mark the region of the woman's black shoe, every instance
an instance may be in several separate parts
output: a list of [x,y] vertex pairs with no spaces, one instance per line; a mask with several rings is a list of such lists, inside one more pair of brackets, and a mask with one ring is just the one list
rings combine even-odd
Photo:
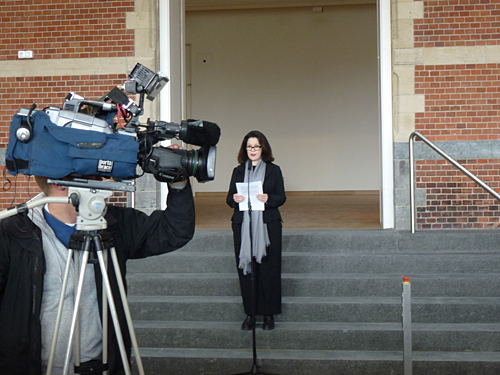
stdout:
[[244,321],[241,328],[243,330],[251,330],[253,327],[253,323],[252,318],[249,314]]
[[263,325],[263,329],[266,330],[271,330],[275,328],[274,319],[272,315],[270,316],[264,316]]

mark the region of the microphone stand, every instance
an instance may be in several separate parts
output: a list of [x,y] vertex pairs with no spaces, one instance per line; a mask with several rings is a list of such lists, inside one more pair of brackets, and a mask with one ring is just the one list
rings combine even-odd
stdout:
[[[251,257],[251,279],[252,301],[252,339],[253,361],[252,366],[250,371],[245,373],[233,374],[231,375],[274,375],[269,373],[260,372],[259,366],[257,363],[256,333],[256,304],[257,300],[256,289],[256,280],[255,276],[256,268],[256,262],[254,256],[253,243],[252,220],[252,207],[250,197],[250,178],[248,178],[248,198],[249,230],[250,243]],[[252,168],[252,164],[249,159],[248,174],[250,174]]]

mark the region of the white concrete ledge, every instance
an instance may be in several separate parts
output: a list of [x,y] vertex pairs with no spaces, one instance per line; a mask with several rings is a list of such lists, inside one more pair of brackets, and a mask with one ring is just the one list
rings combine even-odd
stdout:
[[394,55],[394,63],[397,65],[414,65],[463,64],[499,63],[500,59],[500,46],[477,46],[475,47],[437,47],[433,48],[405,49],[396,49]]
[[130,72],[137,62],[149,67],[154,65],[154,58],[150,57],[142,57],[115,58],[65,59],[31,60],[12,60],[0,62],[0,77],[31,77],[48,76],[79,75],[126,74]]

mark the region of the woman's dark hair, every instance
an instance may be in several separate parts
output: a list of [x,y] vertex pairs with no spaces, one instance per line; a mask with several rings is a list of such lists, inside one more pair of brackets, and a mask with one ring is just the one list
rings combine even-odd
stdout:
[[267,139],[264,134],[259,131],[254,130],[248,133],[244,138],[241,145],[238,155],[238,162],[241,164],[245,163],[249,159],[248,154],[246,149],[247,143],[249,138],[257,138],[262,148],[262,152],[261,157],[264,162],[271,162],[275,160],[272,154],[272,150],[270,145]]

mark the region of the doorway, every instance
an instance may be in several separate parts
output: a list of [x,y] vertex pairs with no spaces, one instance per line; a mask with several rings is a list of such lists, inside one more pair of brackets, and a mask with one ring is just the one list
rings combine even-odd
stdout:
[[204,119],[218,123],[223,131],[218,147],[216,180],[207,184],[195,185],[197,196],[226,192],[232,169],[236,164],[236,154],[244,134],[255,129],[263,131],[270,140],[276,159],[283,171],[287,192],[301,194],[316,192],[325,195],[363,193],[380,193],[380,135],[378,91],[377,30],[377,4],[358,4],[322,7],[321,13],[310,7],[267,9],[201,11],[186,12],[187,74],[187,117]]

